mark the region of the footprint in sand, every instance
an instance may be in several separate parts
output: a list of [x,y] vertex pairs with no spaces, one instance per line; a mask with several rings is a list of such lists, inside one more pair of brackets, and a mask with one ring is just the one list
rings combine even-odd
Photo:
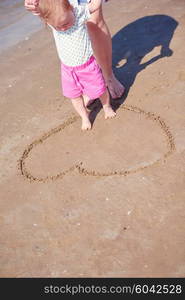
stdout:
[[70,172],[75,171],[82,175],[91,176],[126,176],[138,172],[143,169],[150,167],[166,159],[175,150],[175,146],[172,134],[165,123],[160,116],[150,112],[146,112],[136,107],[122,105],[116,118],[111,120],[102,120],[101,114],[98,115],[92,131],[83,133],[79,130],[80,126],[80,120],[77,116],[69,118],[66,122],[44,134],[38,139],[32,142],[25,150],[19,162],[19,166],[22,175],[32,181],[36,181],[45,182],[51,180],[61,179]]

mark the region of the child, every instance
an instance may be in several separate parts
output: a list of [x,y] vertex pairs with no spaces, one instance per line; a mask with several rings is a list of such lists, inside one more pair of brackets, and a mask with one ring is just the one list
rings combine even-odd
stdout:
[[[99,65],[100,65],[108,89],[113,99],[121,97],[124,93],[125,89],[124,87],[115,76],[112,69],[112,44],[111,35],[108,27],[105,21],[103,14],[102,5],[99,6],[101,7],[91,14],[90,20],[88,18],[87,26],[93,49],[93,52]],[[39,0],[24,0],[24,4],[26,9],[32,12],[35,16],[40,14],[38,6],[39,4]],[[92,0],[77,0],[79,4],[86,3],[90,2]],[[109,0],[102,0],[102,3]]]
[[39,0],[39,6],[40,16],[52,29],[59,57],[61,61],[61,78],[63,91],[63,95],[70,98],[75,109],[82,118],[82,130],[86,130],[91,129],[91,123],[89,119],[89,115],[86,107],[92,99],[100,98],[106,119],[109,118],[115,117],[116,113],[112,109],[110,105],[110,99],[102,73],[93,55],[92,49],[86,26],[86,21],[90,16],[90,14],[97,10],[101,4],[101,0],[91,0],[90,4],[79,5],[77,0]]

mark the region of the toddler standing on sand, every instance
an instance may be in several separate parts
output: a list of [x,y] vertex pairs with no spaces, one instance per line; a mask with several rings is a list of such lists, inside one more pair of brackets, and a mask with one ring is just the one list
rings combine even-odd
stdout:
[[91,123],[89,119],[89,115],[86,107],[92,99],[100,98],[106,119],[114,117],[116,114],[111,107],[109,94],[101,71],[99,66],[94,58],[90,40],[88,34],[86,23],[91,13],[95,12],[100,7],[102,0],[91,0],[91,2],[87,4],[81,5],[78,4],[78,0],[39,0],[39,8],[40,16],[52,29],[59,57],[61,61],[61,78],[63,93],[64,96],[70,98],[75,109],[82,119],[82,130],[86,130],[91,129]]

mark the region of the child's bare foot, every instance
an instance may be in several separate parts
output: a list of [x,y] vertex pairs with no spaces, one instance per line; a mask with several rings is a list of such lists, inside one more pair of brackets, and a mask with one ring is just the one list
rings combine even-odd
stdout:
[[106,82],[108,89],[113,99],[119,98],[124,94],[125,88],[119,81],[115,76],[113,73],[112,75]]
[[87,95],[83,95],[84,106],[87,108],[87,107],[95,101],[95,99],[90,99]]
[[82,127],[81,128],[84,132],[86,130],[90,130],[92,126],[90,121],[88,117],[89,116],[82,118]]
[[106,106],[104,107],[105,119],[114,118],[116,116],[116,112],[114,112],[112,108],[110,107],[112,106]]

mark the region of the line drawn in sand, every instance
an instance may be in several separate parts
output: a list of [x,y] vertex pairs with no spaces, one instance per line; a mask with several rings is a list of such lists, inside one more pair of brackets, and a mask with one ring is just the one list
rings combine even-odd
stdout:
[[127,176],[133,174],[142,170],[150,167],[163,161],[170,155],[175,151],[175,145],[173,136],[170,131],[168,127],[164,121],[161,117],[155,114],[150,112],[146,112],[138,107],[123,105],[121,109],[136,113],[141,114],[147,119],[149,119],[156,123],[161,129],[166,139],[168,150],[160,158],[156,160],[151,163],[148,163],[143,166],[138,167],[134,169],[118,170],[106,172],[101,172],[94,170],[88,170],[83,166],[83,162],[80,162],[63,171],[58,173],[58,174],[41,178],[33,176],[26,168],[26,160],[29,156],[29,155],[33,148],[42,143],[50,137],[63,130],[68,126],[72,124],[77,121],[81,117],[77,116],[70,117],[67,121],[56,127],[52,129],[48,132],[44,134],[38,139],[34,141],[29,145],[27,147],[24,151],[22,156],[18,162],[20,171],[23,176],[31,181],[43,182],[52,181],[59,179],[61,179],[70,172],[77,170],[81,175],[86,176],[104,177],[109,176]]

